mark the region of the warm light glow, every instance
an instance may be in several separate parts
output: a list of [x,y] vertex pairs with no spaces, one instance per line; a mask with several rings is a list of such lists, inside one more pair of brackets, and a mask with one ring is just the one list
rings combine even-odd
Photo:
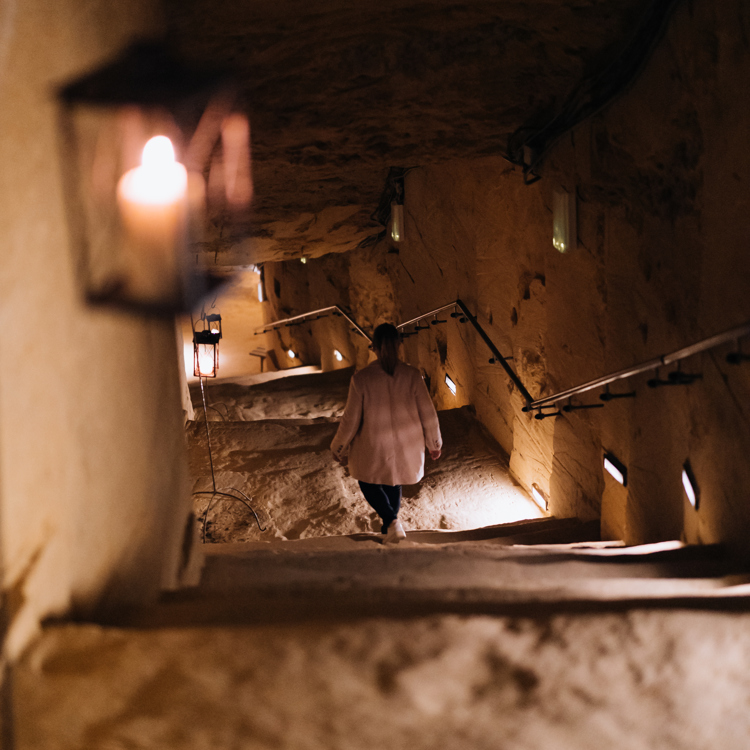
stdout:
[[300,261],[302,264],[306,264],[307,263],[307,259],[306,257],[302,257],[301,256]]
[[287,351],[287,355],[292,359],[296,358],[297,355],[296,354],[292,349],[288,349]]
[[155,136],[148,141],[144,147],[142,155],[142,166],[130,170],[122,177],[118,186],[118,194],[122,200],[134,204],[154,206],[168,206],[182,200],[186,196],[188,179],[185,167],[175,160],[174,148],[169,138],[165,136]]
[[623,472],[624,467],[618,467],[615,463],[616,460],[612,457],[604,456],[604,468],[617,482],[625,486],[626,482],[624,471]]
[[219,333],[219,329],[217,328],[211,328],[211,333],[213,334],[217,334]]
[[263,286],[261,282],[259,282],[257,287],[258,291],[258,298],[259,302],[264,302]]
[[455,396],[457,392],[457,387],[453,380],[446,374],[445,378],[445,382],[447,386],[451,393]]
[[334,356],[336,360],[340,362],[343,360],[343,356],[339,350],[334,350]]
[[534,483],[531,489],[531,494],[538,506],[542,509],[546,510],[548,506],[547,500],[543,494]]
[[199,376],[206,377],[213,377],[215,373],[214,345],[198,345],[198,362]]

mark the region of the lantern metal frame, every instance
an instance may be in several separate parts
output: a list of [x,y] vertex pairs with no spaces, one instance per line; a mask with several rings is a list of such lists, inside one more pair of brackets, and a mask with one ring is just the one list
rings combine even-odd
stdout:
[[[211,314],[206,314],[205,319],[208,325],[208,329],[213,333],[218,336],[218,339],[221,340],[223,336],[222,327],[222,318],[220,313],[213,313]],[[214,331],[215,326],[217,330]]]
[[[246,146],[232,156],[225,126],[232,116],[243,118],[236,109],[238,87],[224,71],[186,64],[161,41],[139,41],[128,47],[115,60],[58,88],[58,128],[60,160],[75,275],[85,301],[93,305],[105,305],[145,315],[166,316],[189,311],[228,279],[197,265],[193,252],[203,238],[207,215],[228,225],[237,220],[246,221],[252,190],[250,167],[249,123],[238,137],[236,129],[233,143],[246,134]],[[128,236],[125,219],[117,204],[119,179],[133,160],[135,136],[149,132],[173,136],[178,159],[186,169],[189,183],[178,207],[175,229],[159,247],[161,266],[145,252],[133,252],[137,241]]]

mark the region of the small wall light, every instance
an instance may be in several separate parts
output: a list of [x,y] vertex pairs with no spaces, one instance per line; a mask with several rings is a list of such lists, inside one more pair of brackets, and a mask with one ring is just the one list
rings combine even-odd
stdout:
[[531,487],[531,493],[537,505],[545,510],[549,510],[549,501],[546,495],[539,487],[535,482]]
[[455,396],[457,392],[457,387],[453,380],[452,380],[447,373],[445,376],[445,382],[447,386],[451,393]]
[[604,468],[617,482],[624,486],[627,486],[627,469],[611,452],[604,455],[603,463]]
[[292,359],[295,359],[297,356],[295,352],[291,349],[288,349],[287,352],[288,357]]
[[390,233],[392,241],[397,242],[401,242],[404,238],[403,204],[400,204],[395,201],[391,203],[391,228]]
[[307,258],[303,256],[300,258],[300,262],[303,264],[306,264],[307,262]]
[[339,362],[343,361],[343,357],[342,353],[338,350],[334,350],[334,358]]
[[684,463],[682,473],[682,481],[684,489],[690,503],[694,509],[698,510],[700,498],[700,492],[699,487],[693,473],[689,460]]
[[574,250],[577,246],[576,207],[575,195],[567,192],[562,189],[557,189],[553,194],[553,245],[560,253],[566,253]]
[[207,217],[220,218],[225,227],[237,219],[245,219],[252,195],[250,164],[249,123],[244,115],[234,110],[234,92],[223,73],[183,65],[162,44],[141,43],[131,46],[109,64],[66,85],[59,90],[61,164],[75,270],[83,293],[89,303],[116,306],[147,314],[166,314],[193,309],[200,298],[226,280],[196,266],[191,250],[202,237]]

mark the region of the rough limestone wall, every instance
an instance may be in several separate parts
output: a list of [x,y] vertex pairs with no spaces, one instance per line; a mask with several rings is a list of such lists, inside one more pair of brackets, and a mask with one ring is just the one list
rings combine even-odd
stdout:
[[[399,310],[389,268],[389,257],[384,242],[375,246],[358,249],[347,254],[333,253],[316,258],[308,258],[304,264],[297,260],[263,264],[267,301],[265,313],[266,322],[273,321],[334,305],[348,311],[369,336],[380,322],[398,322]],[[282,368],[303,364],[320,364],[324,370],[355,366],[360,369],[370,361],[369,343],[341,318],[328,317],[320,321],[284,329],[269,337]],[[291,360],[285,352],[290,347],[301,355],[299,361]],[[340,362],[334,359],[333,350],[339,350],[345,358]]]
[[[545,165],[543,181],[523,187],[519,172],[498,159],[411,171],[406,182],[406,241],[402,243],[397,284],[404,312],[424,310],[437,298],[462,295],[503,352],[514,356],[513,364],[533,396],[545,395],[682,347],[749,320],[750,279],[747,242],[750,201],[750,152],[746,135],[750,111],[745,89],[750,76],[750,10],[739,0],[718,5],[704,0],[679,6],[665,38],[639,80],[622,98],[559,142]],[[750,530],[750,464],[745,460],[750,443],[750,368],[726,364],[727,347],[685,362],[684,370],[704,373],[701,381],[688,388],[647,388],[647,375],[614,387],[617,392],[637,388],[638,398],[613,402],[604,409],[565,415],[539,423],[520,411],[522,402],[500,371],[485,364],[486,352],[455,337],[447,351],[449,361],[473,355],[474,383],[466,382],[478,415],[511,454],[511,468],[526,487],[534,483],[550,495],[552,513],[590,518],[601,514],[604,535],[639,543],[682,536],[689,541],[727,541],[741,550]],[[562,256],[552,248],[552,193],[559,186],[578,195],[578,249]],[[691,509],[679,480],[683,462],[689,458],[701,488],[701,508]],[[618,486],[601,470],[602,451],[611,451],[629,467],[628,488]],[[421,356],[429,360],[433,346],[424,342]],[[596,392],[580,400],[597,402]]]
[[174,322],[153,322],[82,307],[74,284],[58,167],[53,85],[90,67],[113,54],[135,34],[152,28],[158,20],[150,2],[28,0],[0,5],[0,161],[0,237],[3,245],[0,260],[0,464],[2,515],[3,586],[8,593],[11,627],[8,650],[15,654],[33,633],[40,618],[72,608],[85,612],[97,604],[116,606],[154,596],[163,584],[174,583],[185,522],[190,509],[181,411]]
[[[504,356],[513,356],[511,363],[532,393],[546,386],[543,333],[546,327],[545,230],[537,216],[545,210],[540,201],[527,192],[505,160],[495,158],[478,161],[452,164],[441,168],[413,170],[406,181],[405,240],[400,244],[398,262],[392,264],[405,320],[459,298],[463,300]],[[491,353],[468,323],[462,324],[442,313],[440,318],[449,320],[409,338],[406,349],[410,361],[417,360],[430,377],[432,393],[440,409],[470,403],[511,457],[511,468],[528,489],[534,483],[548,494],[551,456],[551,425],[537,423],[521,411],[524,401],[497,364],[489,364]],[[457,394],[453,397],[444,382],[447,373],[457,385]]]

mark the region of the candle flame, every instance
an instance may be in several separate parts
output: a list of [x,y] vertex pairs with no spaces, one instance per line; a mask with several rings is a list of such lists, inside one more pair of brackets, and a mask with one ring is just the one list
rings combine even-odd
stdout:
[[142,157],[142,165],[148,167],[154,167],[168,165],[176,161],[173,144],[169,138],[165,136],[155,136],[150,139],[143,148]]
[[123,176],[120,185],[120,192],[125,199],[135,204],[160,205],[168,205],[182,200],[185,196],[187,188],[187,172],[184,166],[175,160],[174,148],[170,139],[165,136],[155,136],[145,144],[142,155],[142,166],[130,171]]

